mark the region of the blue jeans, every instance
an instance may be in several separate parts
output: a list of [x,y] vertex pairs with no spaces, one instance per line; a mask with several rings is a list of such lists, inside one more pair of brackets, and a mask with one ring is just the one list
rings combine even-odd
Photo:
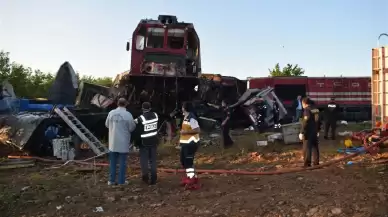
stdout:
[[302,110],[296,109],[295,118],[294,116],[294,121],[292,122],[299,122],[299,121],[302,116]]
[[109,160],[110,164],[109,166],[110,176],[109,180],[111,183],[115,183],[116,181],[116,177],[117,161],[119,161],[119,165],[118,184],[125,184],[126,175],[127,163],[127,157],[128,153],[110,152],[109,153]]

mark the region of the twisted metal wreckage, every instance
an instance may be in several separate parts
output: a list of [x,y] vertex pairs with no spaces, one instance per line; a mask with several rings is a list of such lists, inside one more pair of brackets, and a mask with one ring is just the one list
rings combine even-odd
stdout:
[[[2,82],[2,97],[0,101],[1,121],[1,142],[15,146],[22,150],[26,150],[34,155],[43,156],[49,156],[54,155],[60,158],[72,159],[79,152],[81,143],[86,142],[97,155],[100,150],[92,148],[97,144],[93,134],[100,139],[107,138],[107,130],[104,124],[108,112],[116,107],[115,101],[120,97],[126,97],[129,102],[128,108],[135,117],[141,113],[140,105],[143,100],[150,100],[154,106],[154,110],[160,114],[163,131],[166,132],[174,127],[175,119],[178,115],[180,106],[183,100],[175,96],[173,91],[162,91],[175,89],[176,84],[169,84],[170,87],[156,83],[148,90],[154,90],[147,93],[147,89],[141,90],[135,90],[129,79],[124,74],[117,76],[112,87],[106,87],[84,82],[79,85],[75,71],[69,63],[65,62],[59,69],[56,75],[55,80],[49,91],[48,99],[18,99],[11,84],[6,81]],[[203,76],[198,79],[198,84],[195,88],[196,96],[191,100],[195,106],[197,114],[200,118],[200,123],[202,128],[209,131],[217,127],[222,118],[222,112],[215,107],[220,106],[223,99],[231,103],[233,109],[232,122],[234,127],[246,127],[253,126],[256,130],[273,125],[273,116],[272,107],[275,100],[280,107],[280,119],[286,115],[286,111],[281,103],[274,93],[272,88],[246,90],[243,82],[233,77],[211,76]],[[181,80],[179,85],[185,92],[185,81]],[[66,149],[65,156],[61,156],[59,148]],[[82,124],[83,128],[75,127]],[[80,121],[75,123],[73,118]],[[164,99],[163,103],[157,100]]]
[[[274,114],[273,109],[276,104],[279,109],[279,120],[286,119],[287,112],[271,87],[260,89],[247,89],[247,84],[235,78],[217,75],[201,74],[200,41],[192,23],[179,22],[175,16],[161,15],[156,19],[141,19],[133,33],[132,42],[135,48],[131,49],[128,41],[126,51],[131,50],[131,71],[127,71],[116,77],[112,87],[106,87],[83,82],[79,85],[73,69],[67,61],[60,67],[50,91],[48,100],[17,99],[10,84],[3,81],[2,96],[0,101],[1,121],[1,132],[0,141],[27,150],[34,155],[53,155],[64,160],[74,159],[82,142],[87,143],[97,156],[103,154],[108,150],[97,140],[108,136],[104,123],[108,112],[116,107],[115,102],[119,97],[124,97],[130,102],[128,108],[135,117],[139,115],[142,101],[151,101],[153,108],[159,115],[162,127],[169,134],[174,131],[174,119],[179,117],[181,103],[185,101],[193,102],[202,130],[213,130],[220,122],[223,114],[219,108],[222,100],[228,101],[233,111],[231,120],[233,128],[249,126],[258,131],[274,125]],[[309,168],[300,168],[263,172],[216,170],[197,170],[197,172],[255,175],[270,175],[316,169],[346,160],[365,152],[376,154],[380,146],[388,140],[388,118],[385,100],[385,82],[387,51],[385,47],[372,50],[373,61],[372,92],[377,94],[372,94],[372,120],[379,127],[352,134],[354,139],[364,141],[361,151]],[[36,157],[9,156],[9,158],[32,158],[43,161],[60,162]],[[166,172],[182,172],[182,170],[160,168]],[[96,166],[107,166],[106,163],[95,163]],[[84,161],[73,161],[82,164],[91,164]]]

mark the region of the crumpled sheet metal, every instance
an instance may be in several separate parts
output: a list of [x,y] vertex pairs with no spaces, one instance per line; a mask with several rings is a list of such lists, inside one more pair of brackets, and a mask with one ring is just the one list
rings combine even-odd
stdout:
[[55,77],[55,79],[51,87],[50,87],[48,99],[54,104],[65,104],[70,105],[74,104],[76,99],[78,86],[78,79],[75,72],[73,68],[69,62],[64,62],[60,67]]
[[0,117],[1,122],[0,135],[1,142],[14,145],[20,149],[23,149],[31,137],[34,132],[42,122],[44,120],[48,118],[48,115],[44,114],[21,113],[19,114]]

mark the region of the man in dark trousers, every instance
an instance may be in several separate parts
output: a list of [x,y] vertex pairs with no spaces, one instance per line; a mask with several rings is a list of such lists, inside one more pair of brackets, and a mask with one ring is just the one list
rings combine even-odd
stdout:
[[257,102],[258,114],[257,112],[258,118],[258,129],[260,133],[263,133],[265,131],[266,125],[265,119],[267,114],[267,106],[264,100],[260,95]]
[[329,127],[331,130],[331,139],[335,140],[336,134],[336,123],[338,119],[339,109],[339,107],[334,100],[336,99],[332,98],[331,99],[331,100],[328,104],[325,109],[324,118],[325,125],[324,134],[324,138],[327,139],[328,139],[328,135]]
[[232,146],[233,145],[233,141],[230,136],[230,123],[231,113],[230,108],[228,108],[227,104],[224,99],[222,102],[222,106],[221,108],[223,112],[223,120],[221,124],[222,131],[223,143],[224,148],[228,148]]
[[296,100],[295,100],[293,104],[293,108],[295,109],[295,115],[293,121],[294,122],[299,122],[300,117],[301,118],[303,110],[302,105],[302,101],[301,103],[302,98],[301,95],[298,95]]
[[194,113],[194,109],[192,104],[188,102],[184,102],[182,106],[183,120],[181,127],[180,136],[179,140],[181,148],[180,157],[181,163],[186,172],[185,176],[182,178],[181,185],[188,189],[194,190],[200,188],[199,180],[195,171],[194,167],[194,163],[195,155],[198,149],[200,140],[200,129],[197,117]]
[[[142,170],[142,180],[146,183],[152,185],[156,184],[157,178],[157,167],[156,160],[158,140],[157,134],[158,132],[158,115],[154,112],[151,111],[151,104],[148,102],[144,102],[142,105],[143,114],[138,117],[135,121],[139,125],[141,142],[139,145],[141,172]],[[149,177],[149,172],[151,173],[151,177]]]
[[281,126],[279,118],[280,116],[279,105],[275,99],[273,101],[273,109],[272,107],[274,125],[274,129],[277,129],[281,127]]
[[303,142],[303,151],[304,163],[303,167],[311,167],[311,158],[313,154],[313,165],[319,165],[319,153],[318,142],[319,130],[318,126],[319,120],[319,110],[314,108],[311,106],[312,102],[307,98],[302,99],[302,105],[304,110],[302,123],[301,130],[299,135],[299,139]]

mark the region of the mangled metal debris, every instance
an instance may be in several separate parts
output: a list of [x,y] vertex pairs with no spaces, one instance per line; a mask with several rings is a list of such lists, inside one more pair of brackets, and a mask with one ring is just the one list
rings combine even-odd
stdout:
[[[179,117],[180,104],[185,101],[193,102],[203,130],[208,131],[218,129],[222,119],[221,101],[226,100],[230,103],[232,111],[232,128],[251,127],[255,130],[260,130],[270,127],[275,123],[274,109],[275,104],[279,109],[277,118],[279,122],[287,113],[282,103],[271,88],[246,90],[245,82],[233,77],[214,75],[205,75],[199,78],[195,77],[188,79],[181,78],[146,76],[130,77],[128,71],[117,77],[112,87],[108,87],[82,82],[78,87],[78,80],[73,68],[70,63],[66,62],[59,68],[54,82],[50,90],[49,100],[43,101],[38,103],[33,100],[17,99],[13,91],[12,85],[8,83],[3,83],[3,93],[5,97],[4,87],[9,95],[0,100],[0,111],[4,111],[0,122],[2,129],[0,138],[4,143],[11,144],[21,149],[26,149],[37,155],[53,155],[60,159],[69,160],[74,159],[78,153],[81,140],[65,122],[53,112],[56,107],[60,108],[64,106],[70,108],[72,113],[91,131],[102,137],[107,136],[107,131],[104,124],[107,113],[116,107],[115,102],[119,97],[125,97],[130,102],[128,108],[135,117],[141,113],[140,104],[145,101],[152,101],[153,110],[160,114],[160,118],[170,138],[177,126],[174,117]],[[15,106],[18,102],[20,106]]]
[[64,62],[60,67],[57,73],[56,74],[54,81],[52,85],[49,89],[49,94],[48,98],[52,104],[73,105],[75,101],[77,94],[79,81],[73,68],[69,62]]
[[[83,109],[79,106],[75,108],[75,102],[79,89],[77,77],[70,63],[66,62],[60,66],[50,90],[48,100],[41,100],[17,99],[13,91],[12,85],[3,82],[3,98],[0,102],[1,113],[0,120],[0,139],[3,144],[9,144],[14,146],[21,150],[24,149],[35,155],[53,155],[63,159],[74,159],[75,151],[70,151],[79,148],[81,140],[64,121],[52,111],[56,108],[60,108],[66,105],[70,109],[72,109],[81,120],[86,127],[90,127],[94,130],[98,131],[101,136],[105,136],[104,122],[107,113],[99,111],[95,113],[90,109]],[[81,92],[80,96],[87,98],[88,92]],[[104,87],[99,90],[109,90]],[[96,91],[94,91],[91,98],[93,98]],[[6,88],[8,95],[4,93]]]
[[9,159],[1,161],[0,162],[0,170],[10,169],[21,168],[31,167],[35,165],[35,161],[34,160],[20,159]]

